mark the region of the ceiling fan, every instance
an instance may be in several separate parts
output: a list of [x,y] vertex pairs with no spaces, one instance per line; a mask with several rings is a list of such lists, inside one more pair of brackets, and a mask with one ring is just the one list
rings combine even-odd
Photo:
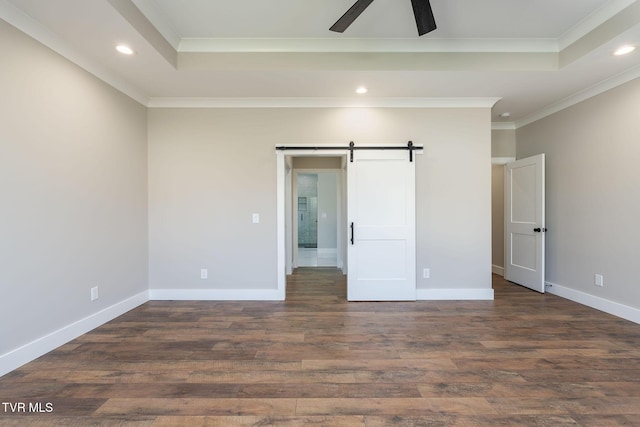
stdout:
[[[434,30],[437,28],[429,0],[411,0],[419,35],[421,36]],[[335,32],[343,33],[374,0],[357,0],[355,4],[329,29]]]

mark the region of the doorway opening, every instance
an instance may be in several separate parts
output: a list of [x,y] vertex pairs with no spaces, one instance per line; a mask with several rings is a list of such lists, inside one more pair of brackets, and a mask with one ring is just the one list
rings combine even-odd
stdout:
[[342,269],[345,263],[344,256],[344,225],[346,221],[346,203],[344,199],[346,193],[343,169],[345,162],[344,156],[291,156],[286,159],[287,168],[285,197],[286,203],[286,274],[290,275],[297,267],[330,267]]
[[[346,154],[344,150],[337,149],[320,152],[305,150],[293,150],[286,153],[282,150],[277,150],[277,198],[277,257],[278,261],[277,280],[277,289],[280,299],[286,299],[287,277],[292,275],[294,268],[298,268],[298,245],[297,224],[298,206],[296,176],[297,172],[310,174],[332,172],[336,174],[337,185],[337,223],[336,228],[337,250],[337,268],[342,274],[347,275],[346,220]],[[307,210],[309,205],[307,200]]]

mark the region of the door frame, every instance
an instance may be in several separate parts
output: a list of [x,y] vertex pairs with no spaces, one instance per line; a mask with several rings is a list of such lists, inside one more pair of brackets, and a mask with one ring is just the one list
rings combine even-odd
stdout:
[[[291,220],[292,233],[291,238],[291,268],[298,268],[298,204],[293,202],[297,199],[297,189],[298,175],[303,174],[313,174],[332,173],[336,175],[336,180],[337,204],[336,208],[337,224],[336,234],[337,254],[337,268],[342,268],[344,261],[342,258],[342,230],[345,219],[343,216],[342,200],[343,184],[342,169],[292,169],[292,178],[291,205],[292,210],[291,215],[287,215]],[[344,156],[327,156],[323,155],[323,157],[342,157],[344,161]],[[287,269],[287,274],[291,273],[290,269]]]
[[[294,157],[338,157],[343,159],[343,165],[346,165],[347,150],[338,149],[321,151],[303,150],[276,150],[276,231],[277,237],[276,241],[277,255],[277,287],[276,292],[279,300],[285,300],[286,294],[286,275],[292,269],[292,238],[287,239],[287,234],[292,233],[291,229],[287,229],[288,224],[292,224],[293,218],[291,217],[293,213],[292,203],[287,202],[287,192],[290,200],[292,193],[293,171],[290,160]],[[338,227],[338,235],[344,235],[341,230],[347,222],[344,221],[342,227]],[[343,251],[343,262],[346,266],[346,252]],[[343,212],[339,212],[339,218],[343,216],[345,210],[343,205]],[[345,182],[343,171],[342,188]],[[343,201],[346,194],[342,194]],[[339,246],[343,245],[339,241]],[[289,221],[286,220],[289,215]]]

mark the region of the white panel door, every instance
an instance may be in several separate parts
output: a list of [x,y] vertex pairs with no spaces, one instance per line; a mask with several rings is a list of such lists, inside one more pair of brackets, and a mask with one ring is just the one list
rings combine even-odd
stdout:
[[505,174],[505,208],[506,246],[505,279],[540,292],[544,293],[545,289],[545,185],[545,158],[543,154],[512,162],[507,164]]
[[348,222],[349,226],[348,259],[348,301],[375,301],[416,300],[415,254],[415,162],[410,162],[408,153],[404,150],[392,151],[385,150],[366,151],[354,151],[354,161],[348,163]]

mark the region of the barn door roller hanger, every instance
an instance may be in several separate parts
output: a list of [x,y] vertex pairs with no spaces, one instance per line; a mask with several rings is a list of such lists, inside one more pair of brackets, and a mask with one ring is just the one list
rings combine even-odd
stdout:
[[333,146],[277,146],[275,150],[310,150],[314,151],[325,150],[348,150],[350,153],[350,162],[354,162],[354,150],[408,150],[409,154],[409,161],[413,163],[414,151],[417,150],[422,150],[423,146],[415,146],[412,141],[408,141],[407,146],[356,146],[352,140],[347,147]]

